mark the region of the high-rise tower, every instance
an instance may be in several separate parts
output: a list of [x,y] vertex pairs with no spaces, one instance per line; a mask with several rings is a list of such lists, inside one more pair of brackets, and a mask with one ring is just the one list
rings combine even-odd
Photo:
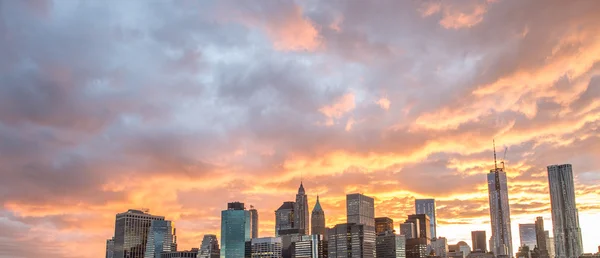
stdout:
[[576,207],[575,194],[572,168],[571,164],[565,164],[561,165],[552,165],[547,167],[550,193],[552,218],[553,224],[555,248],[555,258],[565,258],[578,257],[583,253],[581,233],[579,225],[578,211]]
[[310,229],[309,224],[309,216],[307,196],[304,188],[302,182],[301,183],[296,196],[295,209],[295,227],[299,229],[300,234],[308,234]]
[[495,144],[494,147],[494,169],[490,171],[487,176],[488,184],[489,200],[492,237],[490,249],[497,256],[513,257],[512,238],[511,229],[510,210],[508,196],[507,177],[504,168],[504,164],[502,161],[502,168],[497,167],[496,159]]
[[317,234],[325,236],[326,230],[325,219],[325,215],[319,201],[319,196],[317,196],[317,200],[311,214],[311,230],[310,234],[314,234],[313,235]]
[[251,239],[250,230],[250,212],[244,209],[244,203],[236,202],[232,203],[228,203],[228,209],[221,212],[221,249],[220,254],[221,258],[235,258],[244,257],[245,253],[245,243]]
[[126,212],[120,213],[116,215],[113,253],[115,258],[143,258],[145,254],[148,237],[148,233],[153,220],[164,220],[164,216],[157,216],[147,213],[147,211],[135,210],[131,209]]
[[435,199],[416,199],[415,202],[415,213],[418,214],[427,214],[430,220],[430,230],[431,238],[433,239],[437,237],[436,234],[436,212]]
[[259,218],[257,210],[251,205],[249,210],[251,217],[251,238],[258,238],[259,220]]
[[165,220],[153,220],[149,229],[147,243],[144,258],[160,258],[162,252],[175,251],[171,249],[174,247],[174,238],[172,225],[171,221]]
[[363,236],[361,245],[363,249],[362,256],[360,257],[375,257],[376,240],[375,229],[374,199],[365,195],[358,193],[353,194],[347,194],[346,200],[347,210],[347,223],[350,224],[354,223],[359,225],[363,225],[362,229],[363,231]]

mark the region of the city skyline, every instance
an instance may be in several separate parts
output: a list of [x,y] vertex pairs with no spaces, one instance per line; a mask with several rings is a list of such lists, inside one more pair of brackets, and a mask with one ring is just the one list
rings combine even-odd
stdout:
[[95,258],[101,255],[115,233],[115,214],[135,209],[166,217],[177,229],[178,249],[199,248],[204,234],[216,234],[220,243],[221,212],[231,200],[255,206],[259,217],[258,237],[275,236],[275,211],[284,201],[294,201],[301,181],[305,187],[309,212],[315,205],[317,194],[328,226],[346,222],[346,193],[361,193],[374,198],[375,216],[392,218],[395,230],[415,211],[414,199],[436,199],[436,236],[446,237],[448,244],[471,243],[471,231],[483,230],[491,237],[487,174],[493,167],[492,140],[496,140],[498,163],[504,162],[508,185],[513,253],[519,248],[518,224],[532,223],[540,215],[547,231],[554,235],[547,166],[571,163],[583,251],[596,253],[600,231],[593,229],[600,212],[600,73],[600,1],[532,0],[323,1],[313,0],[266,1],[215,0],[101,1],[63,0],[0,0],[0,258],[26,257]]

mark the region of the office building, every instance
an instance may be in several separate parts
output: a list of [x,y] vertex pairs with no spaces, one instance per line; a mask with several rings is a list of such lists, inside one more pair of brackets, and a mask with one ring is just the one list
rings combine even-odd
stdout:
[[472,231],[471,234],[472,238],[473,252],[481,252],[486,253],[487,251],[487,243],[486,231]]
[[148,234],[152,221],[157,220],[164,220],[164,216],[156,216],[140,210],[130,209],[127,211],[116,215],[113,254],[115,258],[144,258],[148,238]]
[[431,248],[437,256],[441,257],[442,258],[446,258],[448,253],[448,246],[447,239],[443,237],[439,237],[435,239],[432,239],[431,244]]
[[405,239],[417,238],[418,234],[416,233],[419,231],[418,228],[418,224],[417,224],[410,222],[400,223],[400,234],[405,236],[407,238]]
[[488,185],[489,199],[492,239],[490,249],[497,256],[505,256],[512,257],[513,253],[511,228],[510,211],[508,195],[507,178],[503,168],[496,168],[487,175]]
[[437,223],[436,220],[436,210],[435,199],[416,199],[415,202],[415,213],[418,214],[427,214],[430,220],[430,226],[429,224],[430,229],[429,231],[432,239],[437,237],[436,230]]
[[371,258],[375,257],[375,240],[374,238],[371,245],[367,243],[372,242],[363,240],[371,236],[365,235],[365,228],[369,226],[361,224],[349,223],[339,224],[328,230],[328,255],[332,258],[351,258],[356,257],[367,258]]
[[106,258],[114,258],[113,250],[114,248],[114,238],[113,238],[106,240]]
[[220,250],[218,241],[216,235],[210,234],[206,234],[208,235],[204,235],[198,254],[197,258],[219,258],[220,256]]
[[227,204],[229,209],[221,211],[221,251],[220,249],[221,258],[237,258],[244,257],[245,251],[245,242],[251,240],[250,224],[251,224],[249,211],[245,210],[243,203],[237,202]]
[[535,224],[519,224],[520,245],[522,246],[524,245],[528,246],[530,251],[534,249],[537,245],[536,232],[536,228]]
[[406,221],[406,222],[410,222],[416,225],[418,229],[416,237],[420,238],[424,238],[431,239],[430,230],[430,222],[429,217],[425,214],[412,214],[414,215],[409,215],[407,220]]
[[393,225],[393,221],[391,218],[387,217],[377,217],[379,218],[375,218],[375,231],[377,235],[384,233],[388,231],[392,231],[394,230]]
[[546,236],[545,232],[544,225],[543,217],[537,217],[534,226],[535,226],[536,244],[536,245],[540,251],[543,251],[548,249],[546,241]]
[[295,202],[288,202],[283,203],[275,212],[275,230],[276,236],[278,236],[290,234],[299,233],[298,229],[295,225],[296,220],[295,217],[296,213],[295,212],[295,206],[296,206]]
[[198,254],[199,250],[200,249],[194,248],[192,250],[180,251],[171,251],[163,252],[160,254],[160,258],[196,258]]
[[364,225],[363,231],[364,235],[363,242],[361,245],[365,251],[364,252],[365,255],[369,253],[367,257],[371,257],[375,256],[375,225],[374,202],[374,198],[362,194],[357,193],[353,194],[347,194],[346,198],[347,216],[347,223],[352,223]]
[[251,240],[251,258],[282,258],[282,239],[279,237],[264,237],[262,238],[255,238]]
[[298,192],[296,196],[295,209],[295,227],[299,230],[300,234],[309,234],[309,212],[307,196],[305,192],[302,182],[299,187]]
[[406,258],[424,258],[428,256],[429,252],[430,239],[426,238],[422,238],[418,238],[406,239],[405,252],[406,250]]
[[405,252],[406,241],[405,236],[399,235],[394,233],[392,229],[387,231],[378,233],[376,239],[376,258],[397,258],[402,257],[402,258],[406,257],[406,250]]
[[291,258],[326,258],[328,254],[328,242],[323,235],[313,234],[315,235],[304,235],[300,236],[300,239],[294,242],[294,252]]
[[171,249],[175,244],[171,221],[165,220],[153,220],[151,224],[148,234],[147,244],[144,258],[160,258],[162,252],[177,251]]
[[259,218],[257,210],[251,205],[249,210],[251,218],[251,238],[258,238],[259,236],[259,232],[258,234],[259,228]]
[[571,164],[564,164],[562,165],[552,165],[547,167],[549,184],[552,216],[555,246],[555,256],[558,258],[566,258],[579,257],[583,252],[581,236],[581,231],[579,225],[578,211],[576,206],[575,193],[572,168]]
[[318,195],[317,198],[316,203],[312,211],[311,216],[311,234],[314,235],[321,235],[326,237],[326,232],[325,215],[323,210],[320,204],[319,197]]

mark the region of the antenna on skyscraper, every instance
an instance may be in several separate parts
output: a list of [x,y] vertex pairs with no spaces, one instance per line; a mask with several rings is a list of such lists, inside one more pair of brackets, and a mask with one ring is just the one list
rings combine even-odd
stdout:
[[497,166],[496,156],[495,145],[495,139],[493,139],[493,147],[494,157],[494,161],[495,169],[497,170],[498,167]]

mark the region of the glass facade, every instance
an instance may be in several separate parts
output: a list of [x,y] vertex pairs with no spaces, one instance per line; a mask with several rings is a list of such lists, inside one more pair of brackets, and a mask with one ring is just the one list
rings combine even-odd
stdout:
[[255,238],[251,240],[251,258],[282,258],[282,239],[278,237],[266,237],[264,238]]
[[294,242],[294,251],[293,258],[318,258],[327,257],[327,242],[322,235],[305,235],[300,237],[298,241]]
[[376,241],[376,258],[406,258],[405,249],[405,243],[406,241],[404,236],[395,234],[391,231],[386,231],[386,232],[377,236]]
[[249,211],[237,208],[239,209],[233,209],[223,210],[221,214],[221,249],[220,258],[237,258],[244,257],[245,251],[245,242],[251,240],[251,231],[250,213]]
[[377,235],[384,233],[388,231],[393,231],[393,221],[391,218],[387,217],[378,217],[380,218],[375,218],[375,231]]
[[164,217],[160,216],[155,216],[139,210],[131,210],[131,209],[126,212],[117,214],[116,216],[114,240],[114,250],[113,252],[114,258],[144,258],[148,236],[149,229],[153,220],[164,220]]
[[520,244],[521,246],[525,245],[529,247],[529,250],[533,250],[537,245],[535,224],[519,224],[519,228]]
[[[508,195],[507,178],[505,173],[502,168],[498,168],[490,171],[487,176],[489,197],[492,239],[492,246],[490,246],[491,251],[498,255],[507,255],[511,258],[514,254],[512,244],[511,222],[510,217],[510,211]],[[496,182],[495,171],[498,173],[499,182]],[[496,190],[497,183],[499,186],[499,191]]]
[[[368,227],[368,226],[360,224],[351,223],[337,224],[334,228],[328,230],[328,249],[329,257],[346,258],[356,257],[367,258],[375,257],[375,239],[374,228],[368,231],[364,229]],[[374,233],[371,236],[370,232]]]
[[424,238],[431,239],[430,226],[430,220],[427,214],[414,214],[408,216],[407,222],[413,223],[415,225],[415,229],[416,236],[414,237],[420,238]]
[[[279,236],[287,234],[293,229],[296,229],[295,224],[295,202],[284,202],[277,210],[275,213],[275,230],[276,236]],[[298,232],[297,230],[292,232]]]
[[[364,227],[360,228],[361,233],[364,237],[360,239],[357,237],[352,239],[354,241],[361,241],[361,245],[354,244],[351,246],[356,247],[360,246],[362,257],[375,257],[375,251],[376,239],[375,228],[374,199],[362,194],[357,193],[353,194],[348,194],[346,198],[347,210],[347,223],[354,223],[364,225]],[[356,253],[356,250],[352,251]]]
[[172,251],[171,248],[173,245],[173,234],[171,221],[166,220],[158,221],[160,220],[155,220],[151,222],[151,226],[149,230],[147,243],[144,258],[160,258],[161,252],[165,252]]
[[415,210],[416,214],[425,214],[429,217],[430,221],[430,235],[432,239],[437,237],[436,232],[436,210],[435,199],[416,199],[415,202]]

